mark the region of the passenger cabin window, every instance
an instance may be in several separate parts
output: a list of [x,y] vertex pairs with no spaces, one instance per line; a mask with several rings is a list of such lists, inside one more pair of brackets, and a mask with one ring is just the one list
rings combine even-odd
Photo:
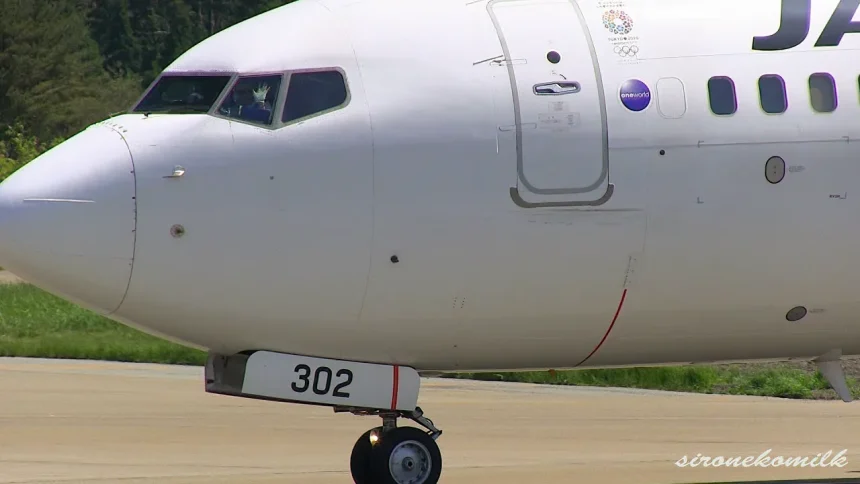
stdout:
[[290,76],[288,90],[285,103],[282,121],[286,123],[331,110],[341,106],[347,101],[348,94],[344,76],[338,71],[333,70],[329,71],[305,72],[294,73]]
[[668,119],[678,119],[684,116],[686,109],[686,96],[684,86],[680,79],[672,77],[673,78],[662,78],[657,81],[657,92],[658,110],[661,116]]
[[860,76],[858,76],[858,89],[860,89]]
[[784,113],[787,109],[787,97],[785,84],[783,78],[777,75],[764,75],[758,80],[760,99],[760,103],[763,111],[769,114],[779,114]]
[[273,121],[273,109],[277,101],[280,90],[282,79],[282,75],[268,75],[264,76],[248,76],[239,78],[233,88],[223,101],[219,109],[219,114],[231,118],[259,125],[271,125]]
[[813,108],[816,112],[827,113],[835,111],[838,104],[835,81],[833,77],[827,73],[814,73],[809,78],[810,100]]
[[712,112],[717,115],[733,115],[737,110],[737,100],[734,82],[728,77],[721,76],[719,77],[712,77],[708,82],[708,86],[710,106]]
[[164,74],[131,112],[184,114],[182,113],[208,113],[216,100],[231,79],[231,75],[209,76],[202,76],[175,74]]

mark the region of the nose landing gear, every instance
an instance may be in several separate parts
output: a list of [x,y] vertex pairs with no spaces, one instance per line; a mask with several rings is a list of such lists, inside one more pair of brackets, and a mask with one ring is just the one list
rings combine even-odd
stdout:
[[[358,439],[353,448],[350,461],[351,473],[356,484],[436,484],[440,478],[442,467],[442,458],[436,440],[443,433],[433,425],[432,421],[424,417],[420,407],[410,414],[402,413],[386,413],[356,409],[334,410],[347,411],[359,415],[377,415],[383,418],[383,426],[374,428],[366,432]],[[415,427],[396,427],[396,421],[398,417],[410,418],[429,430],[425,431]]]
[[[265,351],[251,351],[231,355],[209,354],[205,370],[206,391],[210,393],[295,403],[330,406],[337,413],[347,412],[357,415],[369,415],[382,417],[382,426],[370,430],[361,436],[354,446],[350,461],[351,472],[356,484],[437,484],[442,471],[442,457],[435,441],[442,433],[417,405],[421,377],[415,369],[403,366],[338,360]],[[397,427],[397,418],[408,418],[428,430],[413,427]]]

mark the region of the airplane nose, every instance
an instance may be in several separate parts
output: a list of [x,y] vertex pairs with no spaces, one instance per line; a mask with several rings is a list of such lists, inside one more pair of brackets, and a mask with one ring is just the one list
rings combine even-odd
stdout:
[[0,265],[33,284],[102,314],[113,313],[122,302],[130,281],[135,241],[136,207],[135,179],[132,156],[121,132],[103,125],[94,125],[40,156],[17,171],[0,184]]

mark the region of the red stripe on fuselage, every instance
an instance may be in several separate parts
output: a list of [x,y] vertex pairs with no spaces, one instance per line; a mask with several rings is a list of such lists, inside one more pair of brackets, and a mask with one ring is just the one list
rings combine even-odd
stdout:
[[391,410],[396,410],[398,401],[399,385],[399,366],[394,365],[393,370],[393,387],[391,405]]
[[608,329],[603,337],[596,347],[593,349],[591,353],[578,364],[575,366],[580,366],[593,356],[600,348],[604,343],[612,330],[620,314],[622,308],[626,299],[627,289],[624,289],[621,298],[614,316],[610,325]]

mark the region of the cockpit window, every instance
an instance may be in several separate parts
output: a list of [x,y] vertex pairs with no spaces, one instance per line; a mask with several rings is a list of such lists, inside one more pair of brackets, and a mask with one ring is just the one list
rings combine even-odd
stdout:
[[230,93],[226,96],[218,110],[220,115],[256,124],[269,125],[273,122],[273,109],[277,101],[282,79],[280,75],[269,75],[265,76],[257,76],[241,77],[236,83]]
[[285,123],[335,108],[345,103],[348,96],[347,89],[344,77],[339,71],[332,70],[330,71],[304,72],[294,73],[290,76],[289,85],[282,118]]
[[163,75],[133,110],[133,112],[160,113],[207,113],[230,80],[230,75],[209,76]]

